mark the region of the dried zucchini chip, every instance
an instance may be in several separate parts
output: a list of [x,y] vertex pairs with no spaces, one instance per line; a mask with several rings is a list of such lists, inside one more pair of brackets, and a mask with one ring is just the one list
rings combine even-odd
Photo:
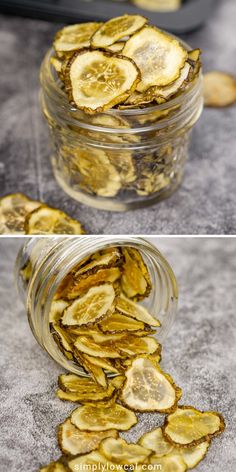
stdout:
[[145,325],[142,322],[134,320],[134,319],[125,315],[118,313],[115,312],[106,317],[105,319],[100,322],[99,323],[99,330],[100,328],[103,333],[114,333],[144,330]]
[[155,456],[157,457],[161,457],[167,455],[173,451],[174,450],[174,446],[166,440],[163,436],[162,430],[160,427],[155,429],[150,432],[146,433],[139,439],[138,444],[139,444],[144,447],[148,448],[155,452]]
[[65,83],[70,102],[78,108],[83,110],[88,113],[102,112],[124,101],[135,88],[140,80],[140,73],[134,62],[129,58],[103,51],[97,51],[83,50],[76,53],[69,62],[66,69]]
[[122,388],[125,381],[125,377],[123,375],[119,375],[115,377],[110,380],[110,383],[118,390],[120,390]]
[[98,432],[89,432],[81,431],[77,428],[71,423],[70,418],[69,418],[59,426],[58,431],[58,440],[59,446],[61,450],[64,454],[76,456],[74,455],[86,454],[92,451],[98,447],[102,440],[109,437],[116,438],[118,437],[118,432],[115,430],[110,430]]
[[115,53],[119,53],[123,50],[125,43],[126,42],[120,41],[118,42],[117,42],[111,45],[106,47],[105,49],[110,52]]
[[53,462],[49,464],[49,465],[42,468],[40,468],[40,472],[69,472],[69,469],[63,464],[59,461],[55,462]]
[[140,253],[136,249],[128,247],[130,248],[122,248],[122,252],[124,256],[125,260],[123,267],[123,271],[121,279],[121,286],[123,291],[127,297],[135,299],[140,300],[148,296],[152,288],[150,276],[146,265]]
[[83,353],[93,356],[97,357],[114,358],[118,358],[123,356],[116,350],[116,348],[112,342],[102,343],[97,343],[90,338],[85,336],[81,337],[77,339],[74,345],[77,349]]
[[[74,392],[66,392],[61,389],[59,389],[56,391],[56,395],[60,400],[65,401],[75,402],[82,403],[83,399],[88,397],[86,396],[82,396],[78,393]],[[82,402],[81,400],[82,397]]]
[[132,301],[123,295],[121,295],[121,296],[117,298],[116,306],[116,310],[126,315],[151,326],[159,327],[160,326],[160,322],[150,314],[146,308]]
[[130,429],[133,425],[137,423],[137,419],[135,414],[131,411],[124,407],[116,403],[114,405],[107,408],[103,408],[88,406],[83,406],[78,408],[72,412],[71,418],[71,422],[78,428],[83,431],[104,431],[108,430],[113,429],[124,431]]
[[226,107],[236,103],[236,78],[229,74],[218,71],[212,71],[204,75],[204,102],[205,106],[210,107]]
[[90,274],[86,275],[86,274],[74,279],[71,284],[71,287],[69,287],[66,296],[68,299],[72,299],[76,298],[81,295],[92,287],[96,288],[99,284],[107,282],[113,283],[121,277],[121,273],[118,267],[112,267],[105,269],[101,269]]
[[207,453],[210,443],[209,441],[206,441],[194,447],[179,449],[179,450],[189,470],[195,467],[203,460]]
[[188,77],[190,69],[190,64],[186,62],[185,66],[181,70],[179,78],[177,79],[171,84],[167,86],[163,87],[159,87],[155,86],[150,88],[146,91],[146,98],[151,100],[156,101],[159,103],[160,98],[166,100],[170,99],[173,95],[177,93],[183,84],[184,82]]
[[86,355],[88,354],[83,354],[84,359],[89,361],[92,364],[106,370],[110,372],[118,373],[118,371],[109,359],[103,358],[97,358],[92,356]]
[[116,168],[119,174],[121,181],[122,184],[124,185],[128,184],[132,182],[136,179],[136,170],[135,165],[133,159],[132,153],[124,150],[122,153],[117,153],[113,152],[108,154],[110,161]]
[[163,429],[163,433],[167,440],[178,447],[191,447],[210,440],[210,438],[223,432],[225,428],[225,424],[222,415],[216,412],[202,412],[192,407],[181,406],[176,409],[176,411],[167,417]]
[[74,374],[61,374],[58,379],[58,384],[61,389],[66,392],[72,393],[85,394],[87,393],[88,396],[95,395],[91,399],[98,400],[102,400],[111,396],[114,392],[113,386],[109,386],[107,390],[103,389],[94,382],[91,378],[81,377]]
[[147,23],[147,19],[139,15],[122,15],[124,16],[117,17],[110,20],[105,23],[96,31],[91,40],[91,46],[95,48],[104,48],[109,46],[115,43],[120,39],[124,38],[133,34],[140,29]]
[[102,284],[95,287],[90,288],[86,294],[80,298],[74,301],[69,307],[65,309],[62,319],[62,324],[69,326],[73,325],[80,326],[86,325],[88,326],[102,319],[114,310],[115,291],[112,284]]
[[92,36],[101,25],[101,23],[89,22],[91,23],[86,23],[70,25],[65,27],[57,32],[53,45],[56,53],[63,54],[67,54],[75,51],[82,48],[90,46],[90,40]]
[[41,206],[41,202],[31,200],[27,197],[21,193],[17,193],[8,195],[0,199],[0,234],[25,234],[25,220],[26,216],[37,208]]
[[192,61],[196,62],[200,60],[201,52],[202,51],[198,48],[193,50],[192,50],[188,52],[188,58],[191,62]]
[[50,308],[49,318],[49,322],[52,323],[56,323],[60,320],[65,309],[68,305],[69,303],[66,301],[62,299],[56,299],[58,300],[53,300],[53,301]]
[[105,457],[96,450],[81,456],[79,456],[72,460],[70,460],[68,464],[71,471],[74,472],[86,470],[99,470],[113,471],[118,472],[120,469],[118,465],[117,466],[109,462],[108,461]]
[[111,248],[113,249],[109,252],[102,254],[98,254],[96,258],[91,260],[86,264],[76,270],[75,274],[75,278],[85,273],[87,274],[91,272],[92,271],[96,270],[103,268],[109,268],[120,263],[121,259],[121,254],[118,248]]
[[26,217],[25,224],[25,233],[33,235],[56,234],[61,234],[74,235],[83,234],[84,231],[79,221],[71,218],[62,211],[54,208],[51,208],[46,205],[41,205],[40,207],[33,211]]
[[[104,333],[97,331],[96,333],[87,333],[87,335],[90,334],[93,339],[96,343],[113,342],[119,341],[123,339],[127,336],[127,335],[128,334],[123,332],[114,334]],[[138,334],[136,333],[135,333],[136,335]]]
[[115,167],[111,163],[107,155],[103,150],[93,148],[89,149],[81,149],[76,155],[76,165],[78,169],[78,173],[81,174],[81,179],[80,186],[84,187],[85,191],[96,194],[102,197],[111,197],[116,196],[121,187],[121,182],[119,174]]
[[187,466],[184,461],[184,460],[180,454],[174,452],[173,454],[169,454],[166,456],[161,457],[155,456],[156,455],[150,457],[150,464],[154,465],[158,465],[160,470],[163,472],[183,472],[187,471]]
[[143,196],[155,193],[163,189],[168,187],[170,184],[170,177],[165,175],[164,173],[157,174],[150,171],[151,172],[146,172],[146,175],[144,175],[138,180],[137,185],[137,194],[141,196]]
[[149,456],[153,452],[149,449],[136,444],[131,444],[127,443],[124,439],[118,438],[119,439],[113,438],[107,438],[102,441],[99,447],[99,452],[106,457],[109,461],[121,464],[122,465],[128,465],[136,463],[136,464],[143,463]]
[[74,349],[74,356],[77,361],[83,368],[88,374],[90,374],[96,383],[104,388],[107,388],[107,379],[105,374],[103,370],[100,366],[95,365],[88,360],[88,359],[84,358],[84,355],[76,349]]
[[125,56],[129,57],[134,60],[141,72],[142,79],[137,86],[137,91],[142,92],[146,91],[150,86],[165,86],[170,84],[177,79],[180,75],[181,70],[184,66],[187,59],[187,51],[182,47],[178,41],[155,27],[145,26],[142,30],[135,34],[127,41],[122,53]]
[[148,336],[140,338],[135,335],[130,334],[125,337],[120,341],[116,341],[116,347],[123,355],[134,356],[145,354],[152,354],[159,350],[160,345],[159,344],[156,340],[156,339],[152,337],[148,337]]
[[73,338],[72,340],[67,331],[55,323],[53,323],[53,329],[52,333],[54,338],[57,337],[63,349],[67,351],[72,352],[73,342]]
[[125,373],[126,377],[126,381],[121,395],[121,399],[124,404],[135,411],[150,411],[169,412],[176,408],[177,403],[180,397],[180,390],[174,383],[170,376],[165,374],[157,364],[149,359],[140,357],[135,359],[129,369]]
[[57,73],[61,73],[62,69],[62,61],[57,58],[58,57],[53,56],[50,58],[50,62],[53,67],[56,71]]
[[132,0],[132,1],[136,6],[145,10],[154,11],[159,11],[163,12],[172,11],[178,10],[181,6],[182,0]]

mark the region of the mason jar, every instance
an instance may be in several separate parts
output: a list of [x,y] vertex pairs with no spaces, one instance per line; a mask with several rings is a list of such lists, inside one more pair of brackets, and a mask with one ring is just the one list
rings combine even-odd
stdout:
[[58,183],[68,195],[82,203],[104,210],[123,211],[147,206],[167,197],[179,186],[183,176],[184,165],[187,158],[191,131],[201,113],[203,105],[202,90],[202,76],[201,71],[183,93],[163,104],[141,108],[123,109],[113,109],[94,115],[90,115],[71,106],[60,81],[50,61],[52,49],[46,55],[41,67],[41,107],[50,129],[52,147],[51,160],[54,174]]
[[50,330],[49,314],[53,298],[61,282],[72,269],[86,257],[100,250],[111,247],[131,247],[137,249],[142,256],[148,268],[152,284],[151,294],[142,303],[152,315],[160,320],[162,326],[158,329],[157,340],[162,343],[166,338],[174,321],[177,309],[178,293],[177,283],[173,272],[167,261],[154,245],[139,237],[98,236],[94,237],[58,237],[30,238],[21,248],[17,257],[15,269],[18,291],[27,311],[29,323],[33,334],[40,345],[55,361],[67,370],[80,375],[87,376],[83,369],[73,361],[65,357],[56,343]]

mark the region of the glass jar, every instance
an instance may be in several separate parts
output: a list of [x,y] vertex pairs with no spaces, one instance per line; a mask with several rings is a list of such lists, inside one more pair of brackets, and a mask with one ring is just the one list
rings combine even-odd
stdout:
[[158,330],[157,340],[163,343],[173,323],[177,310],[178,292],[177,283],[173,272],[168,263],[156,247],[149,242],[139,237],[98,236],[94,237],[84,236],[77,238],[60,237],[29,238],[19,252],[15,266],[17,284],[20,296],[27,309],[29,323],[32,331],[37,341],[55,361],[69,371],[81,375],[87,375],[76,363],[67,359],[59,349],[50,331],[49,320],[49,314],[52,300],[62,280],[81,260],[97,251],[110,247],[119,247],[128,246],[138,249],[148,267],[152,283],[152,289],[150,295],[143,303],[149,310],[151,314],[160,320],[161,326]]
[[101,209],[116,211],[123,211],[147,206],[169,196],[178,186],[182,180],[184,165],[187,158],[191,130],[201,113],[203,105],[202,90],[202,77],[201,72],[183,93],[163,104],[139,109],[113,109],[94,115],[90,115],[74,108],[69,104],[67,96],[62,88],[62,84],[50,62],[52,50],[47,53],[42,65],[40,77],[41,83],[41,107],[50,129],[53,148],[51,159],[54,174],[60,186],[73,198],[85,204]]

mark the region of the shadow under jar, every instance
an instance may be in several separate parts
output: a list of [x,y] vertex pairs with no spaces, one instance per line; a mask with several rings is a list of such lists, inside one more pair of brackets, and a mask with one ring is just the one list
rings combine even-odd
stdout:
[[177,309],[178,293],[177,283],[172,269],[157,248],[147,241],[139,237],[105,237],[99,236],[95,237],[83,236],[76,238],[54,237],[47,238],[30,238],[22,247],[18,255],[15,268],[16,280],[20,296],[27,310],[28,318],[31,329],[37,341],[46,352],[60,365],[69,371],[84,376],[88,376],[82,368],[72,360],[67,359],[62,353],[54,339],[50,326],[49,316],[52,300],[61,283],[65,278],[82,260],[98,251],[113,247],[131,247],[138,250],[142,256],[150,274],[152,289],[149,295],[142,303],[154,317],[160,320],[161,324],[157,332],[157,340],[162,343],[166,338],[174,321]]
[[144,108],[120,109],[112,109],[102,113],[90,115],[72,107],[57,75],[50,62],[52,50],[45,57],[41,69],[41,104],[44,116],[49,124],[53,148],[51,160],[55,178],[64,191],[79,202],[101,209],[115,211],[125,211],[150,205],[171,195],[181,182],[185,163],[187,158],[191,129],[198,119],[203,107],[201,71],[183,92],[176,97],[163,104]]

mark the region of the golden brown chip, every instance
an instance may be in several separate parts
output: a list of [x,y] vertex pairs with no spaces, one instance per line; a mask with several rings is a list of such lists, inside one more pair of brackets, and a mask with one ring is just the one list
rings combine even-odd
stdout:
[[76,349],[77,349],[83,353],[93,356],[98,357],[113,358],[117,358],[122,357],[122,354],[116,350],[115,344],[114,346],[112,342],[109,342],[97,343],[87,336],[80,336],[76,341],[74,345],[75,345]]
[[163,429],[164,437],[173,444],[178,447],[191,447],[210,440],[214,436],[223,432],[225,428],[225,424],[222,415],[216,412],[202,412],[192,407],[181,406],[176,409],[176,411],[167,417]]
[[100,328],[103,333],[107,333],[132,332],[138,331],[140,330],[144,330],[145,325],[141,322],[134,319],[125,315],[115,312],[114,312],[101,321],[99,321],[99,330]]
[[69,307],[65,309],[62,319],[62,323],[69,326],[73,325],[80,326],[87,325],[87,326],[92,324],[108,315],[110,313],[114,311],[115,292],[112,284],[108,283],[107,284],[103,284],[90,288],[86,294],[80,298],[74,301]]
[[78,298],[76,297],[80,296],[89,289],[93,287],[96,288],[99,284],[108,282],[113,283],[121,277],[121,273],[118,267],[111,267],[106,269],[101,268],[93,273],[86,275],[86,274],[77,277],[77,275],[72,279],[71,284],[67,287],[66,294],[66,298],[71,299]]
[[117,298],[116,305],[116,310],[126,315],[151,326],[159,327],[160,326],[160,322],[150,314],[146,308],[130,300],[122,294],[121,296]]
[[66,89],[71,103],[78,108],[83,110],[88,113],[102,112],[124,101],[135,88],[140,80],[140,73],[135,63],[129,58],[103,51],[82,50],[76,53],[69,62],[66,69],[65,80]]
[[121,285],[122,289],[127,297],[130,298],[140,300],[148,296],[150,292],[152,287],[149,273],[146,265],[140,253],[135,249],[130,247],[128,248],[122,248],[122,252],[124,256],[125,260],[123,267],[123,271],[121,279]]
[[62,299],[56,299],[58,300],[53,300],[53,301],[50,308],[49,318],[49,322],[52,323],[57,323],[61,318],[65,309],[68,305],[69,303],[66,301]]
[[178,450],[180,451],[184,461],[189,469],[191,469],[195,467],[203,460],[207,453],[210,443],[209,441],[206,441],[196,446],[180,449]]
[[70,472],[68,468],[63,464],[61,462],[57,461],[58,462],[52,462],[47,466],[40,468],[40,472]]
[[110,438],[105,439],[100,443],[99,452],[106,457],[109,461],[117,463],[123,465],[137,464],[142,463],[151,455],[152,451],[139,445],[135,444],[131,444],[127,443],[124,439],[118,438]]
[[65,27],[57,32],[53,45],[56,52],[63,55],[70,53],[82,48],[90,46],[90,40],[92,36],[95,32],[101,25],[101,23],[89,22],[91,23],[86,23],[70,25]]
[[178,10],[181,6],[182,0],[132,0],[132,1],[136,6],[145,10],[154,11],[163,11],[161,12],[173,11]]
[[86,454],[92,451],[97,448],[103,439],[111,437],[116,439],[118,436],[118,432],[115,430],[110,430],[98,432],[91,432],[81,431],[77,428],[71,423],[70,418],[69,418],[58,427],[58,442],[61,450],[64,454],[71,455],[76,456],[74,455]]
[[204,75],[204,102],[205,106],[210,107],[226,107],[236,103],[236,81],[235,77],[229,74],[218,71],[212,71]]
[[161,103],[160,99],[168,100],[180,90],[184,82],[188,77],[190,69],[190,64],[186,63],[180,72],[180,76],[172,83],[169,85],[161,87],[155,86],[148,89],[145,94],[146,100],[155,101],[159,103]]
[[27,215],[42,205],[40,202],[31,200],[27,197],[21,193],[17,193],[8,195],[0,199],[0,234],[25,234],[25,220]]
[[117,466],[111,463],[101,454],[96,450],[81,456],[79,456],[74,459],[69,461],[68,466],[69,464],[70,471],[74,472],[86,470],[89,470],[89,468],[92,470],[105,470],[109,472],[110,471],[117,472],[121,469],[117,463]]
[[129,369],[125,372],[126,378],[126,382],[122,391],[121,399],[124,404],[135,411],[150,411],[169,412],[176,408],[177,403],[181,395],[181,391],[174,383],[171,377],[163,372],[157,363],[154,362],[147,358],[140,357],[135,359]]
[[130,429],[133,425],[137,423],[137,419],[135,414],[131,411],[124,407],[116,403],[114,405],[107,408],[106,407],[102,408],[89,406],[84,406],[80,407],[73,411],[71,418],[71,422],[78,428],[83,431],[104,431],[112,429],[120,430],[124,431]]
[[87,360],[92,364],[113,373],[118,373],[117,369],[116,368],[110,360],[105,358],[97,358],[93,356],[90,356],[86,354],[83,354],[83,358],[86,360]]
[[61,389],[66,392],[80,394],[87,394],[91,399],[95,401],[102,400],[111,396],[114,392],[114,386],[109,384],[107,389],[105,390],[101,387],[96,384],[91,378],[83,377],[78,376],[74,374],[61,374],[58,379],[58,384]]
[[52,332],[54,338],[57,337],[63,349],[69,352],[72,352],[73,342],[73,340],[65,329],[64,329],[59,325],[55,323],[53,323]]
[[168,85],[177,79],[180,75],[181,70],[184,66],[187,59],[187,52],[176,39],[156,28],[149,26],[145,26],[142,30],[132,36],[126,43],[122,52],[123,55],[131,58],[137,65],[141,72],[141,80],[137,86],[137,91],[142,92],[146,91],[150,86],[164,86]]
[[124,15],[122,16],[113,18],[105,23],[96,31],[91,40],[91,46],[95,48],[104,48],[109,46],[115,43],[120,39],[124,38],[133,34],[140,29],[147,23],[147,19],[139,15]]
[[146,433],[139,439],[138,443],[142,446],[146,448],[148,448],[155,452],[155,456],[157,457],[161,457],[167,455],[173,451],[174,447],[173,445],[166,440],[163,436],[162,429],[159,427],[147,433]]
[[102,386],[103,388],[107,388],[107,378],[102,368],[92,363],[87,359],[84,357],[83,353],[82,353],[76,349],[74,349],[73,353],[76,360],[83,368],[87,373],[91,375],[94,380],[97,384]]
[[138,337],[134,334],[127,334],[126,337],[121,340],[116,342],[115,346],[123,355],[130,356],[136,356],[144,354],[152,354],[159,350],[160,346],[156,339],[148,336],[144,337]]
[[62,211],[54,208],[51,208],[46,205],[41,205],[41,206],[27,215],[25,222],[25,233],[32,235],[61,234],[74,235],[83,234],[84,231],[79,221],[71,218]]
[[126,42],[120,41],[118,42],[117,42],[113,44],[106,47],[105,49],[110,52],[115,53],[119,53],[123,50],[125,43]]
[[102,268],[109,268],[115,266],[120,263],[121,259],[121,254],[118,248],[111,248],[112,250],[108,252],[102,253],[104,254],[98,253],[97,253],[92,256],[92,260],[86,261],[89,263],[84,264],[75,271],[75,278],[76,278],[84,274],[88,275],[89,274]]
[[[175,452],[174,452],[172,453],[171,453],[166,456],[161,457],[155,456],[156,455],[150,457],[150,464],[154,465],[158,465],[159,469],[163,472],[183,472],[187,471],[187,466],[184,461],[184,460],[181,455]],[[155,470],[155,468],[152,469]]]

